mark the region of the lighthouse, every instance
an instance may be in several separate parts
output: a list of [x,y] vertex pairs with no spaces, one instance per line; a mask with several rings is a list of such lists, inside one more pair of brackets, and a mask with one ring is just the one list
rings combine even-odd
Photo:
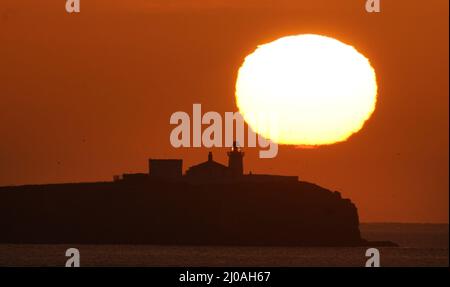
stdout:
[[234,140],[232,150],[227,153],[228,157],[228,168],[232,176],[242,176],[243,174],[243,162],[244,152],[238,146],[236,140],[235,142]]

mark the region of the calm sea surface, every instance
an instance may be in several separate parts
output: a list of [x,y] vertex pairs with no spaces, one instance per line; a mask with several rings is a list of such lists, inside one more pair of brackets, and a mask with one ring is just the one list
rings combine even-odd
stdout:
[[[22,245],[0,244],[0,266],[64,266],[66,260],[65,253],[66,248],[74,247],[80,249],[82,266],[364,266],[366,260],[365,253],[366,248],[307,248],[285,247],[210,247],[138,245]],[[361,224],[361,231],[365,239],[372,240],[390,240],[399,244],[401,248],[380,248],[381,266],[449,266],[449,226],[445,224]]]

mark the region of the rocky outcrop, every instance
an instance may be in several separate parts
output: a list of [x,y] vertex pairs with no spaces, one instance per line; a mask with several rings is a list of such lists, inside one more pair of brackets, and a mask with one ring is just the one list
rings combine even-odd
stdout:
[[266,182],[262,183],[242,182],[214,184],[192,184],[185,182],[173,182],[157,180],[146,180],[136,182],[128,181],[93,183],[41,185],[0,188],[0,241],[12,243],[98,243],[159,244],[240,245],[328,246],[351,246],[364,245],[365,241],[360,237],[357,207],[348,199],[343,199],[338,192],[333,192],[307,182]]

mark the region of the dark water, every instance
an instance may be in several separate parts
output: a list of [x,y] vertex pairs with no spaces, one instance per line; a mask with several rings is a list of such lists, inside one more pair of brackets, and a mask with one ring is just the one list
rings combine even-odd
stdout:
[[[66,260],[65,249],[72,247],[79,248],[81,255],[81,266],[364,266],[367,259],[365,255],[366,248],[307,248],[285,247],[210,247],[135,245],[10,245],[0,244],[0,266],[64,266]],[[390,240],[400,244],[401,248],[380,248],[381,266],[449,266],[449,226],[432,224],[361,224],[361,231],[365,239],[372,240]]]

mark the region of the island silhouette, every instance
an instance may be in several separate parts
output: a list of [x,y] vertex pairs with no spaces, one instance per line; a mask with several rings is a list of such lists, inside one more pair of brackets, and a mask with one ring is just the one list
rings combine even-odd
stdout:
[[235,142],[228,154],[228,167],[215,161],[210,151],[207,161],[191,167],[183,174],[182,159],[149,159],[149,173],[123,174],[108,182],[52,184],[0,187],[0,243],[44,243],[129,244],[194,245],[290,246],[397,246],[391,241],[368,242],[360,236],[358,210],[350,199],[343,198],[339,192],[328,190],[317,185],[299,180],[297,176],[254,174],[244,174],[244,152]]

